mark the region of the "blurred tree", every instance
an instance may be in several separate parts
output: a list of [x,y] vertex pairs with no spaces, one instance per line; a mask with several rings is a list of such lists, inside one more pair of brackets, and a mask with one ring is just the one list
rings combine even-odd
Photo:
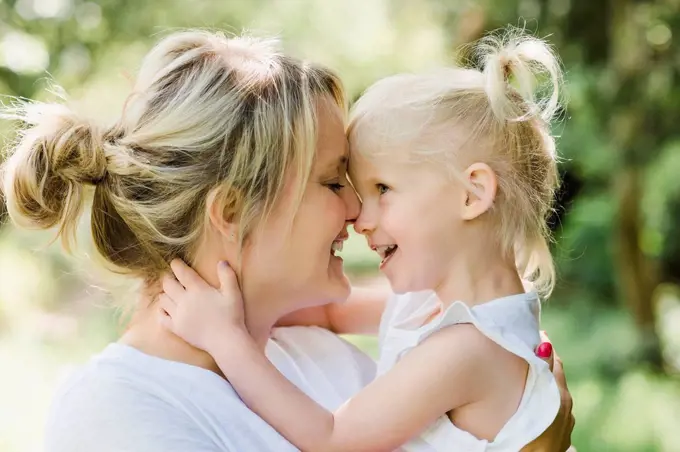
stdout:
[[613,151],[605,167],[610,173],[610,192],[616,204],[615,227],[615,265],[620,292],[632,315],[641,338],[640,359],[658,370],[663,367],[661,348],[656,329],[655,291],[661,282],[672,278],[672,248],[680,226],[678,216],[672,214],[673,195],[677,200],[677,177],[659,179],[660,168],[679,167],[670,156],[670,149],[676,150],[678,113],[680,109],[677,84],[678,70],[675,62],[678,57],[677,36],[672,35],[673,24],[678,22],[678,3],[674,1],[638,1],[614,0],[609,3],[609,48],[607,60],[594,65],[593,71],[598,75],[590,94],[599,111],[602,130],[609,134]]
[[660,342],[656,330],[654,292],[660,281],[660,276],[649,256],[643,251],[644,222],[641,209],[641,202],[644,192],[643,180],[645,167],[658,151],[660,137],[653,132],[660,133],[651,121],[653,117],[646,114],[653,101],[646,95],[650,79],[659,68],[652,61],[654,52],[647,40],[648,22],[643,19],[645,11],[658,2],[649,1],[613,0],[610,40],[610,70],[615,76],[612,81],[615,85],[614,95],[611,101],[611,113],[608,129],[614,144],[618,148],[620,164],[613,173],[613,189],[618,207],[617,249],[618,253],[617,265],[622,294],[632,313],[642,339],[641,358],[658,370],[664,368]]

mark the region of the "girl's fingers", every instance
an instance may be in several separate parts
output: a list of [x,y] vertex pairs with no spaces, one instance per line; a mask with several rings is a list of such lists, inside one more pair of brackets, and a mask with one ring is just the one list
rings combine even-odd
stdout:
[[182,286],[188,289],[191,288],[196,289],[205,286],[209,286],[202,277],[189,266],[180,259],[173,259],[170,264],[172,270],[176,278]]
[[167,330],[172,332],[173,330],[173,323],[171,317],[168,315],[163,311],[159,317],[159,322],[163,328]]
[[218,263],[217,273],[220,283],[220,291],[224,294],[230,293],[235,290],[240,292],[240,289],[236,275],[234,271],[226,261],[222,261]]
[[162,311],[164,313],[171,318],[175,315],[177,307],[176,303],[166,294],[160,294],[158,301],[158,306]]
[[165,274],[162,279],[162,284],[163,292],[171,298],[175,300],[180,300],[185,291],[184,286],[178,282],[171,274]]

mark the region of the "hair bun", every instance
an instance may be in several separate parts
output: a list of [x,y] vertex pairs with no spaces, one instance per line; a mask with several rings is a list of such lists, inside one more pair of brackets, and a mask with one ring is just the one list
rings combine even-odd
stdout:
[[[493,112],[500,121],[523,120],[538,116],[548,122],[559,108],[560,90],[562,82],[562,74],[558,57],[547,43],[540,39],[527,35],[521,30],[509,28],[500,35],[491,35],[484,38],[477,45],[475,52],[484,64],[485,88]],[[518,103],[518,96],[522,100]]]
[[13,221],[24,226],[38,228],[50,228],[58,225],[60,234],[67,244],[75,233],[78,216],[82,209],[84,185],[97,183],[105,178],[107,170],[107,161],[103,150],[102,137],[97,128],[81,118],[64,105],[22,102],[3,111],[1,117],[20,121],[28,126],[19,133],[13,154],[6,161],[3,170],[3,186],[9,214]]

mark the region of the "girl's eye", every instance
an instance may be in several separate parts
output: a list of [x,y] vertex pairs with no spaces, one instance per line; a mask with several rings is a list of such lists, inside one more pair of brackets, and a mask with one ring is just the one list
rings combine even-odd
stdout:
[[381,195],[387,193],[385,192],[389,191],[389,187],[383,184],[379,183],[375,185],[378,191]]

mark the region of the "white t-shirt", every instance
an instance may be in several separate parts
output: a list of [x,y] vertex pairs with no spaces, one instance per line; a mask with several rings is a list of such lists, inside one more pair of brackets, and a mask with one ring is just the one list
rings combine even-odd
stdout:
[[[59,389],[49,413],[45,436],[47,452],[206,452],[294,451],[298,450],[246,407],[226,381],[212,372],[198,367],[153,357],[128,346],[114,343],[92,359]],[[299,388],[327,409],[335,410],[375,377],[375,364],[368,356],[327,330],[313,327],[292,327],[275,329],[266,349],[267,356],[278,369]]]

